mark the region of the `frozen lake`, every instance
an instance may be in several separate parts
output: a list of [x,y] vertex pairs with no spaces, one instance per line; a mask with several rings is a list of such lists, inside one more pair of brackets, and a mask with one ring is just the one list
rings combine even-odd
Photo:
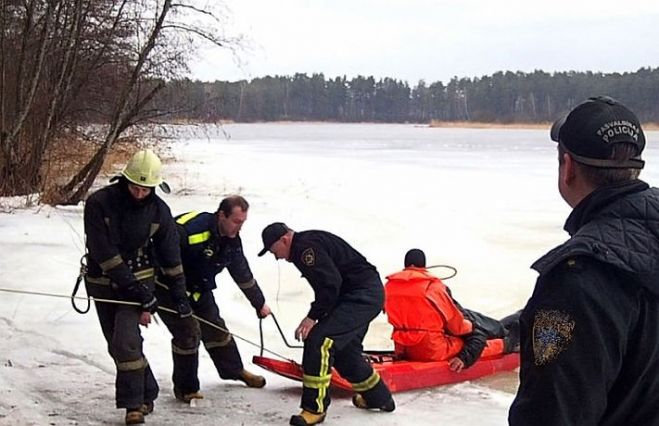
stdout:
[[[562,226],[570,210],[557,193],[557,145],[549,140],[548,130],[495,130],[431,128],[407,125],[348,124],[234,124],[224,126],[224,133],[209,132],[199,139],[189,139],[173,145],[175,157],[185,161],[174,165],[174,188],[184,188],[189,197],[179,198],[172,205],[181,211],[200,205],[213,210],[218,198],[227,193],[240,192],[252,202],[249,221],[243,231],[243,238],[254,254],[258,251],[260,230],[267,223],[282,220],[295,229],[319,228],[337,233],[358,248],[385,275],[399,269],[406,249],[417,247],[426,251],[429,263],[454,265],[459,271],[458,276],[448,282],[457,299],[467,306],[498,317],[523,306],[533,287],[535,274],[528,266],[545,251],[567,238]],[[646,156],[649,165],[642,175],[651,182],[659,175],[659,149],[648,149]],[[270,277],[278,276],[275,262],[270,259],[253,259],[252,265],[272,284]],[[288,288],[287,282],[281,281],[282,291]],[[650,133],[650,145],[657,134]]]
[[[284,124],[231,124],[221,128],[180,127],[169,133],[170,158],[164,173],[174,192],[163,197],[177,214],[192,210],[214,211],[223,196],[240,192],[252,205],[241,234],[248,259],[272,309],[290,339],[314,294],[292,264],[275,261],[272,256],[257,257],[262,227],[274,221],[283,221],[296,230],[323,229],[339,234],[367,257],[383,277],[402,268],[403,255],[412,246],[425,250],[430,264],[449,264],[458,269],[458,276],[446,282],[463,305],[498,318],[523,307],[533,288],[536,274],[528,268],[535,259],[568,237],[561,227],[570,210],[557,193],[557,151],[546,130],[493,130],[430,128],[410,125],[288,123]],[[0,419],[2,425],[29,425],[117,424],[122,415],[113,408],[114,364],[108,355],[94,311],[84,316],[74,313],[68,300],[2,293],[0,297]],[[298,411],[300,384],[264,372],[269,384],[262,391],[220,381],[207,355],[201,349],[200,376],[206,404],[201,408],[186,407],[172,399],[170,337],[164,326],[153,325],[144,331],[145,352],[161,386],[161,395],[148,422],[157,425],[284,424]],[[70,295],[83,249],[82,206],[53,208],[46,206],[0,214],[0,287]],[[477,381],[396,395],[397,411],[390,415],[369,414],[353,408],[345,395],[334,399],[326,423],[356,426],[368,421],[383,425],[434,425],[440,412],[444,422],[468,425],[503,425],[517,385],[516,375],[511,373]],[[258,343],[258,321],[250,306],[226,272],[219,276],[216,297],[231,332]],[[370,349],[391,348],[390,329],[383,315],[375,320],[364,343]],[[285,348],[269,319],[264,326],[266,347],[287,357],[300,359],[301,351]],[[649,166],[640,176],[652,184],[659,179],[659,147],[649,149],[644,156]],[[258,349],[240,340],[239,346],[246,365]],[[651,146],[659,134],[652,132],[646,135]],[[108,177],[98,177],[97,186],[106,185]]]
[[[536,273],[529,268],[532,262],[568,237],[562,228],[570,209],[557,192],[557,145],[549,139],[548,129],[473,129],[431,128],[417,125],[264,123],[226,125],[221,132],[197,129],[172,147],[182,169],[173,173],[183,181],[173,182],[176,188],[185,188],[186,196],[173,202],[174,209],[186,210],[186,206],[205,205],[212,210],[220,196],[238,191],[252,203],[249,220],[241,233],[247,252],[255,253],[261,248],[260,231],[269,222],[283,221],[296,230],[325,229],[342,236],[376,265],[382,277],[401,268],[403,255],[412,246],[425,250],[429,264],[447,264],[458,268],[458,276],[446,282],[462,305],[499,318],[523,307],[534,288]],[[277,314],[291,331],[306,312],[312,293],[293,266],[267,256],[250,261]],[[364,346],[378,349],[391,348],[390,328],[383,314],[372,324]],[[645,151],[648,165],[642,176],[651,183],[659,178],[659,147]],[[517,385],[517,374],[504,374],[481,384],[514,393]],[[227,274],[224,289],[232,291],[234,300],[242,299]],[[289,353],[274,337],[276,349]],[[657,134],[649,133],[650,145]],[[436,268],[437,275],[449,273]],[[199,184],[189,185],[188,179]]]

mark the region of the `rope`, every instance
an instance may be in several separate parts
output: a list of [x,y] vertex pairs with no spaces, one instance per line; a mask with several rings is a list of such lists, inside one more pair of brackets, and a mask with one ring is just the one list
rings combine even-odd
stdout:
[[439,268],[446,268],[452,270],[452,274],[446,277],[439,277],[440,280],[447,280],[452,278],[456,276],[457,274],[457,270],[455,267],[448,265],[444,265],[439,264],[435,265],[427,266],[426,269]]
[[[61,294],[22,290],[0,288],[0,292],[51,297],[71,299],[73,304],[73,299],[84,300],[94,300],[94,302],[106,303],[141,307],[141,304],[137,302],[98,298],[90,296],[85,297],[79,296],[72,296]],[[219,330],[229,334],[236,338],[245,342],[261,350],[261,354],[265,351],[284,360],[290,360],[288,358],[264,347],[262,341],[260,345],[255,343],[234,333],[229,332],[228,330],[193,314],[192,317],[198,321]],[[178,311],[159,305],[158,310],[178,315]],[[283,334],[278,324],[277,324],[279,330],[283,338]],[[285,344],[290,347],[286,341],[284,337]]]

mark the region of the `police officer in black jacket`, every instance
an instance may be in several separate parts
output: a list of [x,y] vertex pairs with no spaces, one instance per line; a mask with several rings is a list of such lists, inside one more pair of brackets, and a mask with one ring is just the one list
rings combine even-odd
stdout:
[[559,193],[573,209],[564,226],[571,238],[535,262],[533,266],[540,274],[533,293],[521,315],[521,354],[520,387],[509,413],[510,425],[659,425],[659,189],[651,188],[637,177],[644,165],[641,155],[645,145],[645,137],[638,119],[629,109],[607,96],[586,100],[553,125],[550,137],[558,143],[559,171]]
[[328,390],[330,383],[332,366],[351,383],[355,392],[353,403],[360,408],[374,408],[389,412],[395,409],[394,401],[389,390],[378,374],[362,356],[362,343],[371,321],[381,312],[384,301],[384,289],[377,270],[364,257],[341,238],[328,232],[315,230],[295,232],[282,223],[278,222],[268,225],[262,232],[264,247],[259,254],[260,257],[268,251],[272,252],[276,259],[284,259],[294,264],[313,288],[315,297],[307,314],[295,331],[296,339],[304,341],[302,413],[291,417],[290,425],[306,426],[321,423],[325,418],[330,399]]
[[84,211],[84,222],[88,255],[88,273],[86,277],[86,287],[89,295],[101,299],[113,299],[139,303],[140,306],[96,302],[95,306],[109,351],[116,364],[116,407],[126,409],[126,424],[144,423],[144,416],[153,410],[153,404],[158,394],[158,386],[142,350],[142,339],[138,325],[147,326],[158,306],[158,302],[154,295],[154,275],[157,268],[170,282],[169,297],[182,315],[188,316],[192,313],[185,294],[185,284],[178,243],[178,236],[169,208],[155,193],[155,187],[162,184],[160,160],[151,150],[136,152],[114,183],[92,194],[87,200]]
[[[265,386],[265,378],[247,371],[244,367],[235,341],[227,329],[226,324],[220,313],[212,291],[216,288],[215,277],[226,268],[233,279],[254,308],[259,317],[264,317],[270,314],[270,309],[266,303],[262,292],[251,271],[243,250],[239,232],[247,218],[249,203],[241,196],[235,195],[224,198],[215,213],[201,212],[190,212],[176,217],[181,252],[190,302],[195,315],[218,326],[214,327],[204,323],[200,324],[202,340],[221,378],[242,381],[250,387],[260,388]],[[186,402],[204,397],[199,391],[198,368],[198,345],[191,340],[187,346],[172,345],[174,365],[173,379],[174,383],[174,392],[177,399]],[[182,319],[161,312],[161,317],[173,334],[180,334]],[[164,286],[158,285],[158,294],[163,291]]]

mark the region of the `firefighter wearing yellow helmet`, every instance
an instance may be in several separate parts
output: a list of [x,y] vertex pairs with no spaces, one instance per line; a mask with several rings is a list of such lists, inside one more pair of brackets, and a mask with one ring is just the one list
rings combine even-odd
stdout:
[[134,154],[121,173],[129,182],[140,186],[152,188],[159,186],[164,192],[169,193],[169,188],[162,178],[162,163],[158,156],[150,149],[145,149]]
[[[138,325],[148,325],[160,302],[176,309],[186,325],[181,327],[173,337],[172,345],[184,347],[199,345],[199,326],[191,316],[192,312],[185,291],[185,279],[181,262],[178,233],[169,207],[154,191],[157,185],[167,192],[161,174],[161,161],[150,149],[135,153],[119,176],[112,179],[111,184],[92,194],[85,203],[84,222],[88,255],[88,272],[85,278],[88,295],[98,299],[112,299],[138,303],[140,305],[114,304],[96,302],[96,309],[109,352],[116,365],[116,407],[126,410],[125,424],[144,424],[144,416],[152,411],[159,391],[157,383],[142,350],[142,337]],[[161,272],[169,288],[166,301],[155,298],[155,269]]]

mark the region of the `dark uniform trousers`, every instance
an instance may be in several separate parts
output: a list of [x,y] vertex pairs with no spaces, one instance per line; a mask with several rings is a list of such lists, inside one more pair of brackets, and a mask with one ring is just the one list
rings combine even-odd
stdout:
[[[116,380],[116,408],[135,408],[144,403],[151,403],[158,397],[159,388],[157,383],[142,350],[143,339],[139,327],[139,319],[142,313],[141,307],[137,306],[94,302],[104,336],[108,345],[108,350],[115,363],[117,369]],[[88,281],[86,285],[88,294],[93,297],[104,299],[117,299],[117,296],[108,283],[104,284],[91,283]]]
[[478,324],[485,333],[488,339],[503,338],[506,334],[506,330],[501,322],[478,312],[467,309],[463,309],[463,313],[466,319],[470,320],[474,324]]
[[[179,314],[167,312],[160,310],[159,315],[172,335],[171,345],[173,361],[174,366],[172,379],[175,390],[184,395],[198,391],[200,387],[198,376],[198,349],[201,335],[200,328],[198,321],[191,316],[184,318],[180,318]],[[159,302],[159,305],[172,309],[175,305],[171,295],[167,287],[157,281],[155,295]]]
[[331,403],[328,389],[330,384],[332,367],[351,383],[354,391],[361,394],[370,406],[377,407],[384,405],[391,397],[389,390],[368,362],[364,359],[362,343],[370,323],[381,311],[384,298],[383,288],[378,278],[378,285],[373,288],[355,290],[340,297],[338,303],[327,316],[319,320],[304,341],[303,366],[304,372],[301,408],[316,413],[325,412]]
[[[198,369],[198,357],[199,335],[219,374],[222,379],[238,379],[243,368],[243,364],[235,341],[230,333],[226,332],[227,328],[224,320],[221,316],[212,291],[209,291],[193,294],[190,298],[191,305],[195,316],[218,326],[222,330],[191,318],[180,319],[177,315],[162,313],[161,317],[174,337],[172,341],[172,346],[174,371],[173,376],[174,387],[182,393],[190,393],[199,390]],[[160,301],[160,293],[167,293],[158,286],[157,296]],[[194,323],[195,331],[191,330],[191,325],[185,323]],[[196,340],[190,337],[195,333]],[[166,299],[167,294],[161,296]],[[177,336],[184,336],[178,340]]]

